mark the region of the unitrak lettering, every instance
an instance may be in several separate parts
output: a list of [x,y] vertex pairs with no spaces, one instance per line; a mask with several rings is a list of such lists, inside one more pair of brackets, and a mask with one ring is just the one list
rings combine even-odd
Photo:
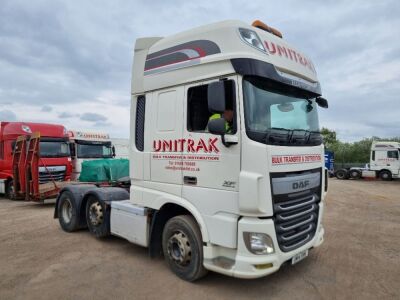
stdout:
[[209,153],[219,153],[220,151],[216,144],[219,138],[209,138],[207,142],[201,138],[197,141],[190,139],[163,140],[153,140],[153,152],[189,152],[196,153],[200,152]]
[[287,47],[273,43],[275,42],[269,41],[264,41],[266,48],[267,48],[269,53],[273,55],[278,55],[286,58],[302,65],[309,68],[312,72],[316,73],[313,63],[304,56],[303,55],[288,47]]

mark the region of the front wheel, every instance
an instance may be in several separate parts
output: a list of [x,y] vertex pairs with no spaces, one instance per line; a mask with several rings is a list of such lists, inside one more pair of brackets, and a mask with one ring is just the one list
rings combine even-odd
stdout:
[[6,192],[5,195],[7,199],[15,200],[16,198],[13,182],[13,180],[11,179],[6,182],[5,191]]
[[392,180],[392,176],[391,172],[387,170],[384,170],[380,172],[379,175],[380,178],[385,181],[389,181]]
[[163,251],[165,259],[170,268],[178,277],[191,282],[196,280],[206,275],[207,271],[203,265],[203,253],[201,233],[193,217],[186,215],[182,215],[170,219],[165,225],[162,238]]

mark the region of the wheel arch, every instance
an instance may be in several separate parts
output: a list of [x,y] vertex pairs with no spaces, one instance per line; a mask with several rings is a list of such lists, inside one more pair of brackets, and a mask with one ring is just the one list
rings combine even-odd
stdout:
[[56,200],[54,214],[54,219],[58,218],[58,207],[61,195],[65,192],[68,192],[72,193],[73,197],[74,198],[70,200],[75,202],[78,211],[79,211],[82,201],[82,200],[84,196],[89,190],[97,188],[95,185],[91,185],[85,184],[87,185],[68,185],[61,189],[58,194]]
[[82,218],[86,220],[86,206],[87,202],[90,197],[94,197],[98,199],[100,201],[108,202],[113,201],[128,200],[130,196],[129,197],[129,192],[122,188],[114,187],[103,187],[99,188],[95,186],[96,188],[88,190],[83,196],[82,199],[80,206],[79,211],[80,218]]
[[377,172],[377,176],[380,177],[381,177],[382,172],[388,172],[390,175],[390,179],[388,180],[392,180],[393,176],[393,174],[391,170],[384,168],[386,169],[382,169]]
[[384,168],[386,169],[382,169],[378,171],[378,174],[382,173],[383,171],[390,172],[388,173],[393,174],[391,170]]
[[149,236],[149,253],[151,257],[156,257],[162,253],[162,235],[164,227],[168,220],[176,216],[181,215],[191,215],[199,227],[203,243],[208,241],[209,239],[207,228],[205,223],[199,212],[197,210],[193,205],[186,201],[179,201],[168,199],[168,201],[162,202],[156,210],[152,219],[151,224]]

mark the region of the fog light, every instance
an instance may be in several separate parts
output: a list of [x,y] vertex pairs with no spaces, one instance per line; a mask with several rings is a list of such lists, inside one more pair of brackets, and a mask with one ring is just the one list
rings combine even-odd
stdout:
[[260,270],[270,268],[274,267],[273,266],[273,264],[271,263],[266,263],[268,264],[264,264],[254,265],[255,268]]
[[244,28],[239,28],[240,37],[241,37],[243,41],[255,48],[265,53],[266,53],[264,46],[259,37],[255,31]]
[[259,255],[271,254],[274,253],[274,247],[272,239],[269,235],[262,233],[243,232],[243,237],[247,248],[251,253]]

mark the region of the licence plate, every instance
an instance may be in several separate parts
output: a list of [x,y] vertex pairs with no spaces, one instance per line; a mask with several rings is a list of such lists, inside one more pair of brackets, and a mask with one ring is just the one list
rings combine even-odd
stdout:
[[293,265],[299,262],[308,256],[308,250],[304,250],[306,251],[303,251],[297,254],[293,257],[292,258],[292,265]]

